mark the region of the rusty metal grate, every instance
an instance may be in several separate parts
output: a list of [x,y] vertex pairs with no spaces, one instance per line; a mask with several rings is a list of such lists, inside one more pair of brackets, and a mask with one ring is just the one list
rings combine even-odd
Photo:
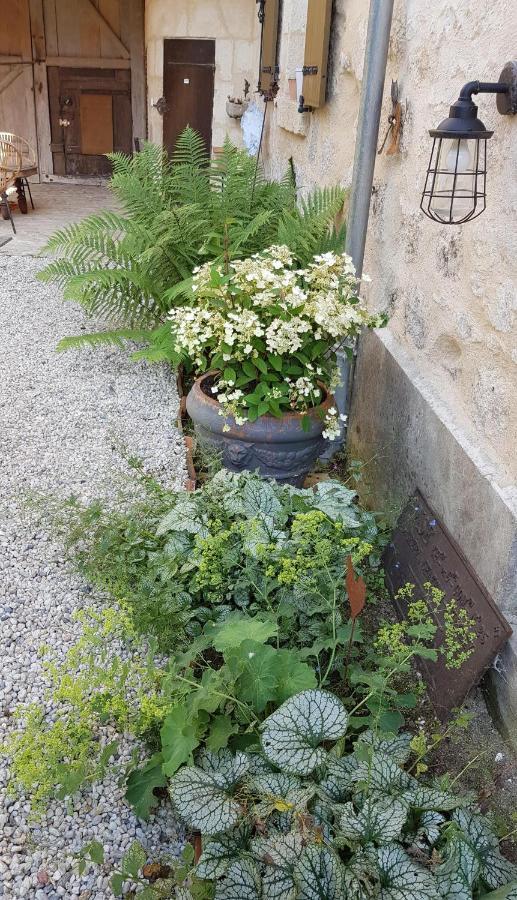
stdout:
[[[436,663],[425,661],[419,662],[419,669],[427,684],[430,698],[440,718],[446,718],[448,713],[460,704],[472,687],[476,685],[513,631],[486,590],[476,577],[454,540],[440,522],[418,490],[403,510],[391,541],[383,556],[387,585],[393,598],[400,587],[410,581],[422,590],[425,582],[431,582],[443,591],[446,599],[455,599],[475,621],[478,636],[472,656],[459,670],[448,671],[442,658]],[[398,602],[396,606],[399,618],[405,615],[404,603]],[[437,640],[440,634],[441,624],[438,620]]]

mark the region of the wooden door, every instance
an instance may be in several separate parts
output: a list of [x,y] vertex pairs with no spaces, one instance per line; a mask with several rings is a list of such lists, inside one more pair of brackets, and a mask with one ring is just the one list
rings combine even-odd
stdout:
[[173,151],[178,136],[189,125],[201,134],[205,142],[208,153],[211,153],[214,90],[215,40],[167,39],[164,42],[164,96],[166,103],[163,125],[163,143],[169,154]]
[[55,174],[72,176],[85,175],[110,175],[111,165],[105,154],[117,151],[132,153],[132,127],[130,71],[125,69],[62,68],[49,66],[48,71],[53,161]]

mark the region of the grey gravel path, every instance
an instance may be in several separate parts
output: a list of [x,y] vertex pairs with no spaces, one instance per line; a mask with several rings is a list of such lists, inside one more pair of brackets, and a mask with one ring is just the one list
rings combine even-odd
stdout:
[[[144,460],[144,465],[172,485],[181,486],[185,476],[182,442],[174,426],[177,403],[176,388],[164,369],[134,364],[124,352],[107,349],[55,355],[56,342],[63,336],[76,332],[84,324],[81,311],[71,304],[63,304],[58,289],[38,283],[34,277],[41,260],[0,256],[0,745],[12,726],[12,712],[19,703],[42,700],[46,686],[37,649],[44,643],[63,655],[80,633],[80,626],[71,617],[75,609],[92,604],[92,594],[64,562],[62,551],[47,527],[34,523],[25,498],[32,493],[65,497],[73,493],[88,499],[109,493],[125,465],[119,453],[120,444]],[[8,760],[0,756],[0,897],[7,898],[104,900],[112,897],[107,871],[91,870],[80,879],[75,873],[73,854],[92,839],[99,840],[116,860],[136,837],[152,851],[159,846],[178,847],[174,825],[163,812],[146,824],[138,821],[124,802],[114,779],[106,779],[100,786],[81,792],[71,804],[53,802],[41,822],[30,822],[28,802],[7,796]]]

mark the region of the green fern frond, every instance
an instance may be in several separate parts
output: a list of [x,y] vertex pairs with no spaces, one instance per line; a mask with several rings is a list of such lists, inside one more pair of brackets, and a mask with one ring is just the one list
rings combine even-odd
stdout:
[[[38,277],[43,281],[64,287],[65,297],[81,304],[87,314],[103,318],[113,326],[141,327],[162,325],[171,307],[188,299],[193,268],[207,260],[219,260],[226,251],[231,257],[244,258],[275,243],[287,243],[299,263],[306,263],[315,253],[330,249],[340,249],[344,239],[344,227],[336,228],[334,223],[343,203],[344,192],[339,188],[318,190],[297,205],[294,174],[292,166],[280,181],[269,181],[261,164],[226,139],[218,158],[209,160],[202,137],[189,127],[180,136],[170,161],[163,148],[147,142],[136,155],[110,154],[113,172],[110,186],[123,211],[102,211],[57,231],[49,240],[43,252],[56,257],[45,265]],[[171,348],[150,347],[149,354],[172,353]],[[84,343],[85,335],[77,339]]]
[[63,338],[58,344],[56,348],[56,352],[63,352],[73,349],[78,349],[82,348],[104,346],[124,347],[127,342],[139,342],[148,340],[152,331],[144,330],[120,329],[118,330],[88,333],[80,335],[67,337]]

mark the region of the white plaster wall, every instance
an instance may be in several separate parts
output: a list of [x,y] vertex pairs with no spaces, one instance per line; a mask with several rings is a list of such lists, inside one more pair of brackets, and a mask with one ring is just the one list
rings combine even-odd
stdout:
[[149,139],[158,143],[162,142],[163,120],[151,104],[163,95],[163,38],[215,38],[215,82],[212,136],[213,149],[221,146],[227,133],[236,144],[242,144],[239,120],[231,120],[226,113],[226,101],[228,96],[242,96],[245,78],[249,81],[251,92],[256,88],[259,53],[259,29],[255,0],[146,0],[145,14],[148,96],[148,127]]
[[[394,157],[380,156],[377,160],[365,268],[374,280],[369,290],[373,306],[390,310],[390,331],[450,407],[455,417],[473,432],[480,449],[490,454],[504,484],[517,474],[517,240],[517,117],[500,117],[493,96],[479,96],[480,117],[495,134],[489,143],[488,205],[485,213],[477,220],[459,227],[442,227],[426,219],[419,209],[419,198],[431,144],[427,131],[445,117],[464,82],[475,78],[497,81],[504,62],[516,55],[517,5],[503,0],[434,0],[396,0],[381,129],[383,136],[391,106],[389,98],[391,78],[397,79],[406,112],[400,153]],[[320,110],[301,116],[288,96],[286,81],[293,62],[288,39],[288,23],[303,15],[305,0],[284,0],[284,27],[280,52],[281,88],[267,129],[265,150],[269,171],[280,175],[291,155],[302,191],[318,184],[350,183],[369,4],[364,0],[335,0],[332,36],[328,103]]]

